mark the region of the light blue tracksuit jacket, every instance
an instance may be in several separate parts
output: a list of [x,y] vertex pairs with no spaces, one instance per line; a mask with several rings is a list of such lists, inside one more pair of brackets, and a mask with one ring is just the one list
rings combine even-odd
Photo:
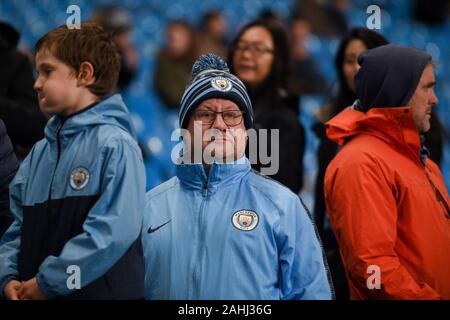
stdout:
[[249,162],[246,158],[227,164],[213,164],[207,177],[201,164],[177,164],[176,176],[148,192],[142,236],[145,262],[145,294],[148,299],[331,299],[333,295],[322,249],[309,215],[298,196],[282,185],[251,170]]

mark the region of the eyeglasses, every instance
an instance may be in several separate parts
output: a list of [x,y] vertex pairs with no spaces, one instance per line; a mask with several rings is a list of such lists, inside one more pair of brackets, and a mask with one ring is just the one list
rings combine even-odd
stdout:
[[232,110],[220,112],[216,112],[209,110],[195,110],[194,113],[194,120],[201,121],[203,125],[210,125],[214,123],[218,114],[220,114],[225,124],[230,127],[236,126],[242,123],[243,116],[244,112],[239,110]]
[[261,56],[266,53],[274,53],[274,50],[269,48],[261,44],[255,44],[237,43],[235,47],[235,51],[239,51],[242,53],[248,50],[252,55],[257,57]]

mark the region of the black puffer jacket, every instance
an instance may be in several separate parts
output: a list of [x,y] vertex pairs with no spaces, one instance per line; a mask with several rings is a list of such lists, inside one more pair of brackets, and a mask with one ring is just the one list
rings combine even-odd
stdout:
[[[282,183],[295,193],[299,193],[303,185],[303,162],[305,139],[305,135],[304,128],[299,120],[300,111],[299,104],[301,98],[297,95],[288,94],[276,102],[260,92],[256,94],[253,91],[249,91],[253,106],[254,112],[254,127],[256,130],[265,129],[279,129],[279,168],[278,172],[270,177]],[[252,164],[252,168],[261,172],[261,168],[271,166],[269,165],[264,165],[259,162],[256,164]],[[270,152],[271,148],[270,138],[269,137],[267,150]]]
[[0,83],[0,117],[3,121],[7,129],[8,134],[19,158],[24,158],[34,144],[43,137],[46,120],[39,108],[36,94],[33,88],[34,79],[32,71],[32,67],[26,56],[21,53],[16,49],[19,39],[19,34],[8,24],[0,22],[0,68],[1,72]]
[[10,213],[9,204],[9,184],[15,175],[18,168],[18,163],[15,155],[9,138],[6,132],[4,124],[2,120],[0,120],[0,238],[12,222],[12,217]]

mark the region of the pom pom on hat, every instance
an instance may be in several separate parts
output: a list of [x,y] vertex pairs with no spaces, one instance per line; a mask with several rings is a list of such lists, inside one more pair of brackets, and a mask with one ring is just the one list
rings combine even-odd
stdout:
[[194,64],[192,68],[191,77],[191,84],[198,75],[204,71],[209,70],[218,70],[226,72],[226,73],[230,73],[228,66],[224,60],[220,57],[213,54],[209,53],[200,56]]

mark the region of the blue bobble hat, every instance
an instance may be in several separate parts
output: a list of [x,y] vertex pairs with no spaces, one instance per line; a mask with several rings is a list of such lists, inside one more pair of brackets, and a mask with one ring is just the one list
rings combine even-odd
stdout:
[[226,99],[232,101],[237,104],[241,111],[243,111],[244,122],[246,129],[253,128],[253,111],[250,99],[245,86],[238,78],[231,73],[225,61],[219,56],[212,54],[207,54],[199,57],[192,67],[191,80],[184,93],[181,101],[181,105],[179,117],[179,122],[180,128],[186,128],[192,113],[202,102],[208,99],[217,98]]

